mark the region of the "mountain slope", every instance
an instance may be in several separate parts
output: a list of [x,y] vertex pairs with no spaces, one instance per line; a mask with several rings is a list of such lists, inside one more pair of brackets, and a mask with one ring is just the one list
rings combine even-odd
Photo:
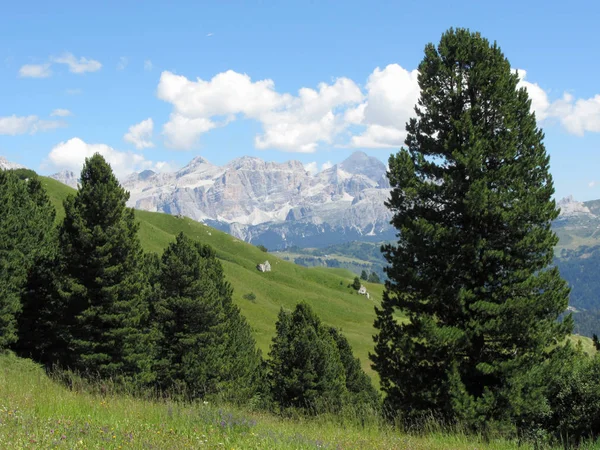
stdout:
[[[140,224],[140,237],[145,250],[160,253],[181,232],[213,247],[223,264],[227,279],[234,287],[234,300],[240,307],[251,325],[259,347],[267,355],[280,307],[291,309],[300,301],[305,301],[311,305],[326,324],[341,328],[351,344],[363,367],[370,375],[375,376],[369,365],[368,354],[373,348],[372,336],[375,332],[373,322],[375,317],[374,306],[379,304],[383,289],[382,285],[364,283],[371,294],[370,301],[347,286],[355,275],[345,270],[302,267],[280,259],[234,237],[188,218],[179,218],[165,214],[135,211]],[[59,213],[63,218],[62,202],[73,190],[53,179],[43,178],[43,183]],[[255,267],[266,259],[270,261],[273,272],[261,273]],[[251,292],[257,297],[253,302],[242,297]]]

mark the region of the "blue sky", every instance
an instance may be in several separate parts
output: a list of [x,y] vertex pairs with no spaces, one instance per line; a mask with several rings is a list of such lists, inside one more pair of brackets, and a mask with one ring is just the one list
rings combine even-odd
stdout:
[[600,198],[600,95],[597,30],[600,6],[594,1],[416,2],[372,1],[368,2],[304,1],[134,2],[9,2],[0,13],[0,155],[46,174],[65,168],[77,168],[87,153],[102,151],[120,174],[144,168],[163,170],[182,166],[198,154],[219,165],[241,155],[251,155],[278,162],[297,158],[313,170],[340,161],[356,149],[385,160],[403,142],[403,128],[417,94],[414,70],[420,62],[426,42],[436,42],[448,27],[468,27],[499,43],[513,67],[527,71],[523,83],[528,88],[545,134],[558,198],[570,194],[581,200]]

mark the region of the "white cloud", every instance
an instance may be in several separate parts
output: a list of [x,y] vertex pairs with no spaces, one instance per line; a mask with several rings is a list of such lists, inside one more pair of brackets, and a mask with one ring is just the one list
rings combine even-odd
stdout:
[[520,79],[518,87],[525,87],[532,102],[531,108],[536,114],[536,119],[539,121],[543,121],[548,115],[548,111],[550,107],[550,102],[546,93],[537,83],[532,83],[525,80],[527,72],[519,68],[517,71]]
[[153,64],[151,60],[145,60],[144,65],[144,70],[149,71],[151,71],[153,68]]
[[128,58],[126,57],[121,56],[117,65],[117,70],[123,70],[127,67],[128,63]]
[[51,76],[52,73],[50,69],[50,64],[27,64],[22,66],[19,71],[19,75],[22,77],[37,78],[45,78]]
[[163,134],[166,138],[166,143],[168,147],[178,149],[189,149],[193,147],[197,141],[200,135],[212,129],[217,127],[217,124],[208,119],[200,117],[196,118],[192,118],[179,114],[171,114],[170,119],[163,127]]
[[541,122],[549,120],[557,120],[569,133],[580,136],[583,136],[585,132],[600,132],[600,94],[588,99],[575,99],[573,95],[565,92],[561,98],[553,101],[550,101],[547,93],[538,84],[530,82],[526,80],[526,71],[519,70],[520,79],[519,86],[526,88],[532,101],[531,109],[536,112],[536,119]]
[[51,61],[58,64],[64,64],[68,66],[70,72],[77,74],[82,74],[88,72],[93,72],[97,71],[101,69],[102,65],[99,61],[94,60],[83,57],[77,58],[71,53],[64,53],[62,56],[56,57],[51,58]]
[[597,181],[592,181],[588,183],[588,187],[591,188],[595,187],[598,183]]
[[48,156],[47,165],[56,170],[62,170],[67,169],[78,173],[81,169],[86,159],[97,153],[101,154],[111,166],[115,174],[119,177],[123,177],[134,172],[143,170],[156,168],[156,165],[145,159],[143,155],[131,152],[121,152],[105,144],[89,144],[76,137],[60,143],[53,148]]
[[208,33],[207,33],[206,37],[211,37],[215,34],[211,32],[210,32]]
[[417,82],[418,70],[409,71],[396,64],[391,64],[382,69],[376,68],[369,77],[366,86],[367,93],[365,102],[357,107],[346,111],[346,120],[353,124],[365,125],[366,129],[362,134],[352,137],[350,146],[355,147],[379,148],[396,147],[402,145],[405,135],[405,124],[414,114],[414,107],[421,92]]
[[319,170],[318,167],[318,165],[316,161],[314,161],[312,162],[303,164],[306,171],[313,175],[317,174]]
[[[383,68],[376,68],[369,76],[363,90],[353,81],[347,78],[337,78],[328,83],[320,83],[315,89],[303,87],[295,94],[278,92],[272,79],[254,81],[247,75],[231,70],[217,74],[209,80],[198,79],[194,80],[166,71],[162,73],[157,89],[158,98],[173,105],[169,121],[162,126],[162,133],[168,146],[177,149],[189,149],[197,145],[202,134],[238,119],[256,120],[263,128],[253,141],[257,149],[277,149],[282,151],[312,153],[322,144],[344,147],[373,148],[396,148],[403,145],[406,136],[405,125],[415,113],[414,109],[420,94],[417,69],[410,71],[397,64],[391,64]],[[526,80],[526,71],[519,70],[520,86],[527,88],[538,122],[556,120],[570,133],[581,135],[586,132],[600,132],[600,95],[587,99],[575,99],[567,93],[559,100],[551,101],[547,92],[536,83]]]
[[59,109],[61,108],[51,111],[53,112],[49,115],[52,117],[66,117],[72,115],[71,111],[70,111],[67,109]]
[[314,161],[309,163],[304,164],[305,170],[311,174],[314,175],[320,172],[328,169],[334,166],[331,162],[332,161],[327,161],[321,165],[320,171],[317,161]]
[[154,145],[152,141],[153,126],[154,126],[152,118],[149,118],[137,124],[131,126],[128,132],[124,136],[124,140],[133,144],[138,150],[141,149],[153,147]]
[[22,116],[11,115],[13,116],[0,117],[0,135],[9,135],[14,136],[28,133],[33,134],[54,129],[65,125],[64,123],[59,121],[43,120],[34,115]]
[[349,104],[356,104],[362,100],[362,93],[354,82],[346,78],[339,78],[332,84],[321,83],[317,89],[301,88],[296,96],[276,92],[273,81],[268,79],[253,82],[248,75],[230,71],[216,74],[209,82],[199,79],[193,81],[167,71],[162,73],[157,92],[158,98],[173,104],[173,112],[169,121],[163,128],[163,133],[172,147],[190,149],[201,134],[224,123],[217,120],[224,117],[226,124],[239,116],[259,121],[263,125],[264,133],[255,138],[255,146],[260,149],[275,148],[285,151],[314,152],[319,142],[331,143],[336,135],[346,127],[343,115],[336,110]]
[[83,92],[84,91],[80,88],[70,88],[72,89],[67,89],[65,92],[69,95],[81,95]]

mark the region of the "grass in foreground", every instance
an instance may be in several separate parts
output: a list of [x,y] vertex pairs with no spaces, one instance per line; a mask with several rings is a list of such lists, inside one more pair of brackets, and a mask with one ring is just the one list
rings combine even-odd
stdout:
[[21,359],[9,353],[0,355],[0,448],[13,449],[35,448],[96,449],[179,449],[202,448],[245,449],[446,449],[517,449],[516,443],[502,441],[485,444],[476,439],[459,433],[451,434],[433,432],[425,437],[402,434],[374,421],[362,427],[350,420],[332,417],[320,417],[316,419],[283,419],[270,415],[232,407],[221,407],[208,403],[189,404],[169,401],[148,401],[127,396],[108,395],[104,396],[70,390],[47,377],[42,369],[29,360]]

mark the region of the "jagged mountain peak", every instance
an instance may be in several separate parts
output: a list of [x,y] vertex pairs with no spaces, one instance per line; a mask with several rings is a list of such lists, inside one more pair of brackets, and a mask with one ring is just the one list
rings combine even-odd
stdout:
[[348,173],[366,176],[372,180],[379,182],[379,181],[386,173],[386,167],[378,158],[372,157],[361,151],[356,151],[338,165],[342,170]]
[[590,209],[582,202],[577,201],[572,195],[563,198],[558,201],[557,205],[560,209],[560,216],[565,217],[580,215],[592,215]]
[[67,170],[62,171],[54,174],[49,177],[77,190],[79,182],[79,178],[73,171]]

